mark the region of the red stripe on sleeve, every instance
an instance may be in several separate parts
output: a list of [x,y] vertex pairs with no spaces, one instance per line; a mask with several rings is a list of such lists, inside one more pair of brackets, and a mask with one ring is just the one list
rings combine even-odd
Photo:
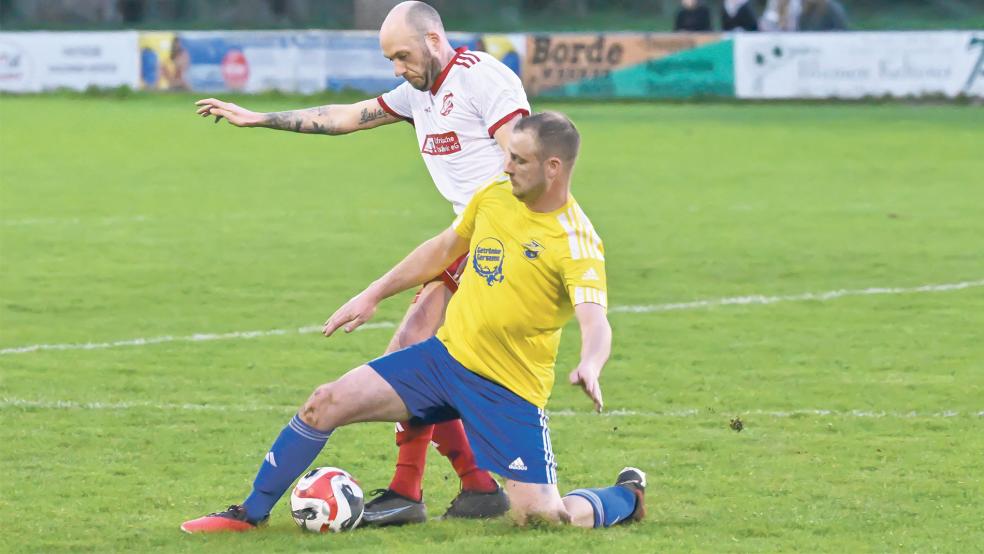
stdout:
[[399,119],[404,120],[413,125],[413,119],[402,115],[398,113],[389,106],[384,100],[382,96],[378,96],[377,100],[381,108],[389,114]]
[[521,108],[508,114],[491,126],[488,130],[490,138],[494,138],[494,136],[500,127],[507,123],[518,115],[525,117],[529,115],[529,111],[525,109]]

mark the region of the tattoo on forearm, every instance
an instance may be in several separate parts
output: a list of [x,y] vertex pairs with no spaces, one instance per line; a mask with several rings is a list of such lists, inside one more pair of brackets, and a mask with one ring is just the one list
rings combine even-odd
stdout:
[[330,135],[339,134],[328,118],[330,109],[326,105],[310,109],[269,113],[264,126],[274,129],[305,133],[326,134]]
[[296,118],[293,112],[277,112],[273,113],[269,113],[266,118],[265,122],[265,126],[273,129],[286,130],[291,130],[293,126],[293,122]]
[[359,123],[361,125],[375,120],[380,119],[386,116],[386,112],[381,108],[376,109],[375,111],[371,111],[367,108],[362,109],[361,117]]

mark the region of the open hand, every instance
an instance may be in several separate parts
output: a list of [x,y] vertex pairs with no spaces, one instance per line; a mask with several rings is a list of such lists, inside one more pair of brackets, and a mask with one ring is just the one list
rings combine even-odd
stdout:
[[209,98],[200,100],[196,102],[197,110],[197,114],[203,117],[214,116],[216,124],[224,118],[234,125],[240,127],[247,127],[256,126],[261,123],[263,118],[262,114],[248,110],[230,102],[226,102],[213,98]]
[[345,333],[350,333],[367,321],[374,315],[379,301],[371,296],[365,290],[363,292],[349,300],[341,307],[325,322],[323,332],[326,337],[330,337],[338,328],[344,326]]
[[569,375],[569,380],[572,385],[580,385],[585,394],[590,397],[594,403],[596,412],[601,412],[603,408],[603,402],[602,393],[599,381],[599,371],[579,365]]

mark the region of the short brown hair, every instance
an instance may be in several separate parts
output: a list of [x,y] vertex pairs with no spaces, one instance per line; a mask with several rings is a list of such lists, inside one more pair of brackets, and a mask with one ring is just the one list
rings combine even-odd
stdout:
[[575,126],[564,114],[549,111],[537,113],[521,119],[514,127],[514,132],[523,131],[532,133],[536,138],[539,148],[539,158],[544,159],[555,156],[564,161],[573,162],[578,154],[580,142],[580,136]]

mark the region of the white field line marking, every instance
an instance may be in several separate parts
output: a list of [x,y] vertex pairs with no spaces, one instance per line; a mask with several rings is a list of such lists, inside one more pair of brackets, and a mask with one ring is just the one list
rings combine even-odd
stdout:
[[[222,333],[201,333],[185,336],[163,336],[148,338],[139,338],[97,343],[42,344],[8,348],[0,350],[0,355],[19,354],[47,350],[91,350],[112,348],[126,346],[140,346],[172,342],[202,342],[235,339],[249,339],[261,337],[294,334],[307,334],[321,331],[323,326],[308,326],[295,329],[278,329],[258,331],[249,331]],[[357,330],[366,330],[395,327],[393,322],[385,322],[366,323]]]
[[[50,227],[68,225],[113,226],[118,224],[139,223],[154,221],[164,221],[155,216],[141,215],[121,215],[117,216],[87,217],[32,217],[0,219],[0,227],[36,226],[41,225]],[[320,218],[326,214],[315,212],[266,212],[259,214],[253,212],[224,213],[217,217],[210,216],[207,221],[224,220],[239,220],[243,219],[258,220],[276,220],[295,219],[299,217]],[[374,216],[410,216],[414,211],[407,209],[367,209],[362,213]],[[200,220],[205,221],[204,215]]]
[[816,293],[805,293],[793,295],[773,296],[766,296],[758,295],[702,300],[690,302],[650,305],[639,305],[617,306],[612,307],[609,311],[620,313],[646,313],[696,309],[719,306],[742,305],[765,305],[783,302],[806,301],[819,301],[824,302],[848,296],[893,295],[952,291],[984,286],[984,279],[949,284],[927,285],[909,288],[885,288],[879,287],[850,290],[845,289]]
[[[781,296],[763,296],[759,295],[701,300],[692,302],[646,305],[613,306],[609,311],[619,313],[647,313],[697,309],[720,306],[741,305],[764,305],[782,302],[801,301],[828,301],[848,296],[887,295],[945,292],[984,286],[984,279],[947,284],[926,285],[908,288],[872,288],[849,290],[844,289],[824,292]],[[280,329],[212,334],[197,334],[185,336],[164,336],[148,338],[139,338],[97,343],[40,344],[0,349],[0,355],[20,354],[48,350],[90,350],[112,348],[126,346],[140,346],[171,342],[197,342],[236,339],[249,339],[261,337],[299,333],[304,334],[320,331],[321,326],[308,326],[295,329]],[[383,321],[364,325],[359,328],[365,330],[395,327],[396,323]]]
[[[148,409],[162,411],[270,412],[287,412],[296,410],[298,406],[274,405],[231,405],[184,403],[128,402],[84,402],[60,400],[35,400],[12,397],[0,397],[0,409],[9,408],[60,410],[86,410],[103,411]],[[756,409],[736,412],[740,416],[762,416],[774,418],[788,418],[804,416],[881,419],[886,418],[927,418],[984,417],[984,410],[976,412],[962,412],[951,410],[931,412],[899,411],[801,409],[782,411]],[[712,412],[708,410],[690,409],[661,412],[657,411],[611,410],[599,414],[589,411],[562,410],[547,411],[550,417],[599,417],[612,418],[635,417],[646,419],[654,419],[702,417],[723,417],[728,414],[720,411]]]
[[66,218],[25,218],[0,220],[0,226],[18,226],[41,225],[49,226],[86,224],[105,225],[114,225],[119,223],[146,222],[149,218],[143,215],[137,215],[135,216],[116,216],[96,218],[82,218],[78,217]]

